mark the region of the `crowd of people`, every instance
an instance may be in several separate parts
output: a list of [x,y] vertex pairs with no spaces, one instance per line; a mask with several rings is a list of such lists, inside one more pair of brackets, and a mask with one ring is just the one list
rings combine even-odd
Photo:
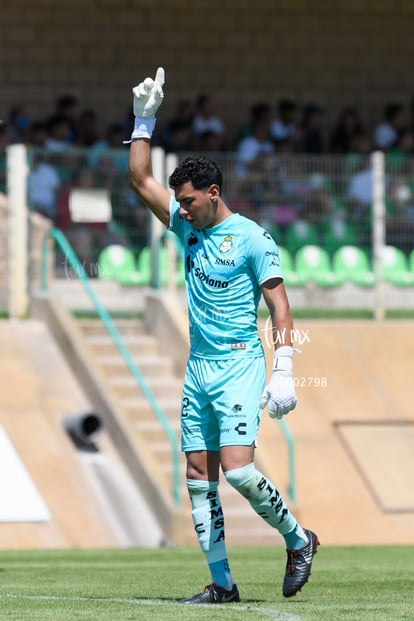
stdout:
[[[232,208],[269,227],[282,244],[288,245],[293,225],[311,239],[316,229],[318,242],[327,245],[332,238],[332,231],[340,231],[359,244],[369,243],[370,207],[372,200],[372,175],[369,156],[375,149],[386,152],[390,174],[387,180],[387,222],[389,242],[406,250],[407,232],[414,230],[414,171],[404,167],[414,154],[414,110],[399,102],[386,104],[381,119],[369,125],[363,122],[360,112],[355,107],[344,107],[332,127],[326,121],[327,114],[319,105],[311,103],[301,107],[295,100],[284,98],[274,105],[267,102],[255,102],[246,113],[246,120],[232,136],[213,96],[200,94],[194,99],[181,99],[169,119],[156,125],[152,144],[162,147],[168,153],[209,152],[231,165],[225,190],[227,199]],[[129,189],[127,175],[128,147],[122,143],[129,138],[133,121],[132,110],[128,109],[123,118],[102,128],[96,110],[82,107],[77,97],[69,94],[58,97],[49,115],[40,120],[31,118],[30,111],[23,105],[15,105],[0,125],[0,149],[8,144],[25,143],[35,150],[29,181],[29,200],[31,208],[45,215],[76,240],[84,237],[85,226],[74,224],[62,210],[69,191],[87,179],[89,186],[109,188],[113,207],[114,222],[104,234],[100,227],[89,226],[92,247],[97,252],[109,239],[129,244],[138,251],[146,242],[147,228],[146,211]],[[337,155],[341,157],[348,167],[337,174],[332,163]],[[98,237],[103,243],[95,245]]]
[[[310,103],[301,106],[292,99],[284,98],[273,104],[263,101],[253,103],[246,113],[246,122],[231,134],[214,98],[207,94],[200,94],[193,100],[189,98],[180,100],[170,118],[155,129],[153,145],[160,145],[167,151],[247,151],[245,139],[260,134],[258,141],[263,143],[263,151],[315,154],[345,154],[353,152],[362,140],[369,142],[371,150],[379,149],[412,152],[414,148],[414,107],[398,102],[385,104],[382,118],[368,124],[362,120],[361,114],[356,107],[348,106],[339,111],[334,123],[326,121],[328,116],[320,104]],[[14,105],[1,123],[0,147],[16,143],[27,143],[34,146],[43,146],[54,152],[72,147],[101,149],[109,144],[122,148],[122,141],[129,138],[133,121],[132,110],[128,109],[124,118],[102,129],[98,113],[91,107],[82,108],[76,95],[66,94],[57,98],[51,112],[43,119],[32,119],[27,106],[19,104]]]

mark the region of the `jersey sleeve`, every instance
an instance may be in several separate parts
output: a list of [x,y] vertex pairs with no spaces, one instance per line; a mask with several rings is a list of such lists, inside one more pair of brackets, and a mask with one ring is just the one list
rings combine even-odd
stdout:
[[248,258],[249,264],[260,285],[273,278],[283,278],[280,262],[279,251],[277,246],[271,235],[263,228],[256,226],[250,238],[250,242],[248,250]]
[[177,227],[179,224],[179,203],[175,200],[173,196],[171,196],[169,210],[170,214],[169,229],[170,230],[176,233],[177,233]]
[[179,215],[179,211],[180,205],[172,195],[170,202],[170,220],[168,228],[178,236],[181,241],[183,241],[184,235],[185,225],[185,221],[180,219]]

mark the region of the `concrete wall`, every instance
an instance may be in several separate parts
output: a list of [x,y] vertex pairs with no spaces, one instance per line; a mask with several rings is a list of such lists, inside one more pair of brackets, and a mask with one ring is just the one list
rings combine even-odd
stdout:
[[[411,404],[414,397],[413,383],[411,379],[411,355],[413,344],[413,321],[331,321],[303,320],[296,322],[297,335],[296,344],[302,351],[302,355],[294,354],[294,365],[298,401],[297,408],[284,419],[295,437],[296,451],[297,516],[305,526],[317,531],[323,544],[368,545],[412,543],[414,534],[414,418]],[[270,477],[285,492],[287,479],[286,447],[277,424],[265,413],[262,419],[258,453]],[[269,371],[273,349],[264,342]]]
[[104,123],[123,118],[130,103],[131,86],[162,63],[166,67],[168,104],[164,106],[160,118],[171,115],[176,100],[206,91],[216,98],[220,111],[230,128],[245,120],[251,102],[263,99],[276,103],[280,96],[292,96],[302,103],[315,100],[327,109],[327,118],[335,116],[342,104],[353,104],[360,108],[367,123],[378,120],[384,104],[390,100],[400,100],[408,105],[413,93],[411,60],[414,49],[412,30],[414,3],[410,0],[348,0],[344,2],[293,0],[195,0],[37,0],[2,0],[0,7],[1,34],[0,39],[0,118],[4,119],[11,105],[19,102],[26,104],[31,118],[47,116],[57,95],[67,91],[78,95],[82,106],[93,106]]
[[[0,363],[0,428],[12,444],[33,484],[48,508],[50,519],[38,521],[22,515],[29,512],[34,499],[26,491],[13,500],[20,508],[15,519],[0,519],[0,549],[81,547],[85,548],[131,546],[159,546],[162,533],[152,530],[156,523],[152,515],[147,514],[146,504],[128,472],[113,442],[113,434],[104,429],[97,442],[99,452],[77,450],[63,427],[63,418],[91,411],[91,405],[51,333],[44,323],[33,319],[25,321],[0,321],[0,341],[2,356]],[[19,480],[10,462],[5,468],[3,453],[3,467],[0,473],[0,487],[3,492],[10,487],[10,481]]]

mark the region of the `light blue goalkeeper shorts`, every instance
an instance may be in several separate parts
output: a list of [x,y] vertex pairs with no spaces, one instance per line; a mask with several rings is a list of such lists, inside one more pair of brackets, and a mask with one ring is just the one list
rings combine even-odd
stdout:
[[187,366],[184,382],[181,413],[181,447],[184,452],[204,450],[217,451],[224,446],[249,446],[256,441],[262,411],[259,406],[260,397],[264,389],[266,377],[265,357],[227,359],[223,360],[205,359],[190,357]]

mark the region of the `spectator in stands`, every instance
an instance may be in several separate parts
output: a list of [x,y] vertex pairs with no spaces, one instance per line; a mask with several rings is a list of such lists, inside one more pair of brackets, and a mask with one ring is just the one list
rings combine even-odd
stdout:
[[201,134],[196,138],[195,149],[196,151],[205,152],[217,152],[222,150],[222,139],[220,135],[210,130],[207,130]]
[[65,116],[61,115],[53,115],[47,122],[47,127],[48,135],[45,144],[45,148],[49,151],[60,153],[68,150],[72,146],[70,126]]
[[373,181],[373,175],[370,155],[366,154],[362,160],[359,169],[351,176],[348,187],[348,221],[355,230],[358,236],[356,241],[364,245],[369,245],[372,222]]
[[361,169],[361,165],[365,162],[372,152],[373,150],[370,134],[363,130],[359,133],[355,133],[350,144],[350,151],[347,153],[344,161],[345,165],[345,173],[353,175]]
[[87,148],[92,146],[99,140],[100,136],[99,130],[97,124],[97,113],[91,108],[85,108],[79,116],[77,127],[78,132],[77,141],[77,145],[82,148]]
[[395,143],[389,150],[387,156],[387,163],[390,168],[399,172],[401,172],[401,168],[407,160],[407,158],[413,155],[414,151],[414,133],[412,127],[405,127],[399,131]]
[[194,147],[195,141],[195,137],[193,125],[194,119],[194,107],[190,100],[185,99],[178,102],[174,116],[166,122],[159,133],[156,132],[154,136],[154,144],[158,144],[163,147],[166,152],[170,152],[191,151]]
[[349,199],[358,207],[365,207],[371,204],[373,196],[372,169],[370,158],[366,156],[359,171],[358,171],[351,177],[348,190]]
[[288,145],[288,150],[293,152],[296,148],[299,132],[297,121],[298,107],[294,101],[289,99],[281,99],[278,104],[278,114],[276,119],[271,122],[270,130],[271,139],[276,142],[281,141]]
[[147,207],[143,204],[135,193],[131,189],[128,182],[128,177],[124,174],[123,178],[118,178],[111,190],[111,200],[114,222],[118,231],[124,234],[128,245],[132,247],[137,256],[144,246],[148,245],[150,220]]
[[0,149],[7,147],[10,143],[10,138],[7,126],[4,122],[0,122]]
[[124,135],[124,126],[120,123],[112,123],[107,129],[105,138],[96,142],[89,148],[88,159],[89,166],[97,172],[101,174],[102,180],[106,179],[105,185],[111,184],[116,175],[122,174],[123,177],[128,168],[128,151],[123,143]]
[[56,116],[65,118],[69,129],[68,132],[68,141],[73,144],[77,143],[78,135],[78,115],[79,105],[78,98],[71,94],[65,94],[58,97],[55,103],[55,112]]
[[265,118],[256,122],[252,129],[252,133],[241,140],[237,146],[237,174],[240,179],[244,179],[259,168],[258,163],[262,157],[274,154],[275,150],[274,144],[269,138],[269,123]]
[[121,232],[116,230],[111,223],[105,222],[74,222],[71,215],[70,208],[70,202],[71,192],[75,189],[92,189],[97,187],[95,176],[89,168],[82,168],[74,173],[72,184],[64,189],[60,195],[58,201],[56,220],[56,226],[66,235],[76,254],[83,266],[88,276],[93,277],[97,276],[96,263],[96,259],[99,252],[106,246],[110,244],[114,244],[129,245],[126,236]]
[[19,104],[12,107],[9,113],[8,122],[7,126],[10,142],[12,144],[19,143],[23,143],[27,142],[30,123],[29,118],[24,106]]
[[414,130],[414,95],[413,95],[410,102],[410,106],[409,110],[410,116],[410,125]]
[[354,140],[361,135],[363,128],[358,111],[353,107],[347,107],[342,110],[330,138],[330,149],[331,153],[344,154],[350,153],[353,149],[354,145]]
[[250,107],[249,116],[248,120],[239,130],[236,137],[236,145],[244,138],[251,135],[256,124],[262,121],[267,122],[269,127],[269,138],[270,136],[271,110],[270,106],[267,102],[261,101],[263,102],[257,102]]
[[311,103],[304,107],[302,123],[299,128],[296,150],[301,153],[317,154],[321,154],[325,152],[325,148],[322,124],[322,119],[323,111],[321,107],[315,104]]
[[193,125],[196,141],[199,140],[200,136],[206,132],[211,132],[215,134],[217,138],[217,142],[220,146],[220,150],[223,150],[226,146],[227,140],[225,126],[221,118],[218,116],[215,103],[212,97],[206,94],[202,94],[197,97],[195,107],[195,113]]
[[34,157],[32,169],[28,177],[28,196],[30,209],[37,212],[55,222],[56,214],[56,209],[57,193],[61,184],[61,180],[55,167],[45,159],[44,154],[36,153]]
[[[6,124],[0,121],[0,153],[4,154],[4,149],[10,144],[10,140]],[[7,183],[6,180],[7,171],[6,170],[7,166],[5,157],[0,157],[0,193],[5,192]]]
[[413,248],[414,220],[414,192],[404,177],[398,176],[391,180],[388,188],[386,200],[386,242],[387,244],[396,246],[408,254]]
[[252,134],[247,136],[240,141],[237,147],[236,160],[236,173],[239,185],[239,193],[243,194],[245,200],[248,199],[255,208],[255,212],[248,214],[248,217],[256,220],[260,219],[259,209],[263,201],[263,193],[267,190],[272,179],[271,171],[273,164],[273,158],[275,151],[274,143],[269,139],[269,122],[265,118],[255,123],[252,129]]
[[370,154],[373,150],[373,146],[372,142],[368,133],[363,130],[360,132],[355,134],[352,140],[350,148],[350,155],[365,155]]
[[373,143],[375,148],[387,151],[395,144],[399,131],[406,126],[405,109],[403,105],[399,103],[390,103],[385,108],[383,121],[375,127],[373,135]]
[[28,139],[28,145],[35,147],[44,148],[45,146],[48,135],[47,124],[43,121],[36,120],[31,123],[29,128]]
[[300,216],[312,225],[318,228],[329,220],[334,215],[335,205],[335,200],[333,195],[329,188],[329,184],[325,175],[321,173],[315,172],[308,176],[308,187],[306,199],[304,203],[304,207],[300,213]]

